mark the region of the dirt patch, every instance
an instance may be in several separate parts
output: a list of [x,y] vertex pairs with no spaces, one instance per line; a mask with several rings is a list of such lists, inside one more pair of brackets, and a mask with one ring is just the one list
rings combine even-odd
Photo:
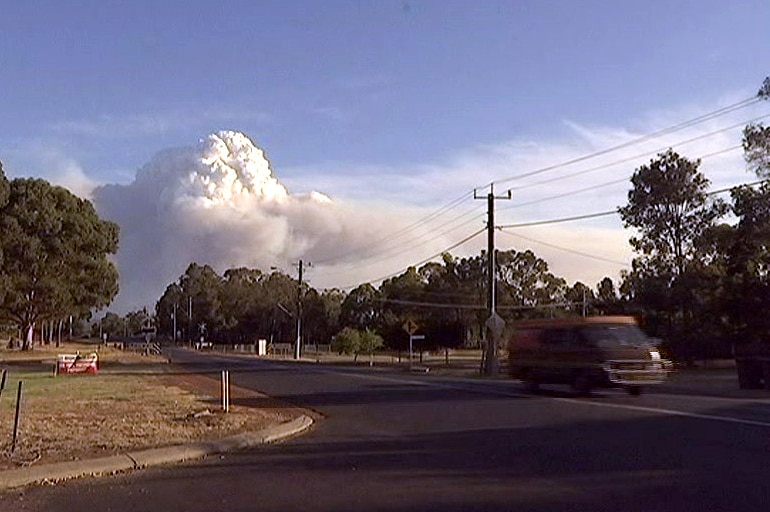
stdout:
[[[222,413],[218,399],[219,381],[201,375],[129,374],[63,375],[55,376],[49,371],[24,371],[28,367],[0,360],[0,366],[9,368],[5,389],[0,397],[0,470],[27,465],[82,459],[115,454],[131,450],[172,445],[195,441],[216,439],[243,432],[256,430],[297,416],[299,412],[274,404],[264,408],[267,398],[251,391],[234,388],[231,392],[233,403],[228,413]],[[16,395],[19,380],[23,381],[20,421],[15,449],[11,452]],[[123,365],[141,364],[144,372],[149,361],[147,357],[121,353],[110,359]]]

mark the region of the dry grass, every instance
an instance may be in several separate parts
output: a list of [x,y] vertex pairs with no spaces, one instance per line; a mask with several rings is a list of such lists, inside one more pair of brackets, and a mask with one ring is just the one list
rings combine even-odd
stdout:
[[[217,388],[210,379],[199,376],[146,375],[142,374],[53,375],[47,364],[29,371],[29,357],[6,358],[6,352],[0,351],[0,367],[8,367],[8,378],[0,402],[0,470],[35,463],[45,463],[108,455],[138,449],[170,445],[199,440],[208,440],[263,427],[284,418],[281,409],[261,409],[233,406],[228,414],[219,412],[216,400],[205,393]],[[144,356],[116,351],[100,352],[101,360],[129,365],[154,361]],[[15,403],[19,380],[23,381],[20,421],[16,447],[12,455],[11,450]],[[52,357],[51,364],[57,352],[35,350],[33,359]]]

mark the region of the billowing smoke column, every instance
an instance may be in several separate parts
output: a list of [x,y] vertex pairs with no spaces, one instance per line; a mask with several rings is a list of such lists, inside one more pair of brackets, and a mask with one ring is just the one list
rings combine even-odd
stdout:
[[146,305],[152,306],[168,284],[176,280],[190,262],[210,264],[219,272],[227,268],[246,266],[266,269],[275,264],[289,270],[292,262],[304,258],[325,261],[346,253],[356,252],[359,256],[363,247],[371,245],[377,223],[371,215],[352,212],[321,193],[293,196],[272,175],[270,165],[263,152],[243,133],[223,131],[209,136],[196,147],[162,151],[137,172],[134,182],[127,185],[106,185],[94,190],[94,202],[101,215],[121,226],[120,246],[117,258],[121,279],[121,291],[112,309],[125,311]]

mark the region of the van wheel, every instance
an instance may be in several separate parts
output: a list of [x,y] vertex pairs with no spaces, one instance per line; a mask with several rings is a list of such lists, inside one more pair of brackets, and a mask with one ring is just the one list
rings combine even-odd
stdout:
[[591,394],[592,385],[592,381],[589,375],[585,373],[581,372],[575,375],[572,382],[571,387],[574,393],[580,396],[587,396]]
[[535,373],[531,370],[527,370],[525,374],[523,380],[526,392],[533,394],[538,393],[540,389],[539,386],[539,382],[537,381]]
[[633,386],[629,386],[626,388],[629,395],[633,396],[637,396],[641,395],[642,391],[642,390],[641,386],[637,386],[631,385]]

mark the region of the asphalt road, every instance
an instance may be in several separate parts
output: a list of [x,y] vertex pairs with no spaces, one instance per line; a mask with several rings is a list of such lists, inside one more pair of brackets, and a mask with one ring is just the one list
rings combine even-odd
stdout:
[[[636,398],[617,391],[603,391],[589,398],[576,398],[557,386],[538,395],[527,395],[516,382],[444,378],[374,369],[349,369],[307,364],[219,359],[208,361],[212,368],[230,367],[232,382],[311,409],[323,418],[311,432],[276,445],[172,467],[155,468],[101,479],[86,479],[16,491],[0,496],[0,510],[197,511],[362,511],[658,511],[662,510],[757,511],[770,507],[770,396],[765,392],[743,392],[735,389],[732,375],[718,372],[676,378],[672,384]],[[176,358],[189,358],[189,370],[209,368],[193,361],[193,355],[178,353]]]

